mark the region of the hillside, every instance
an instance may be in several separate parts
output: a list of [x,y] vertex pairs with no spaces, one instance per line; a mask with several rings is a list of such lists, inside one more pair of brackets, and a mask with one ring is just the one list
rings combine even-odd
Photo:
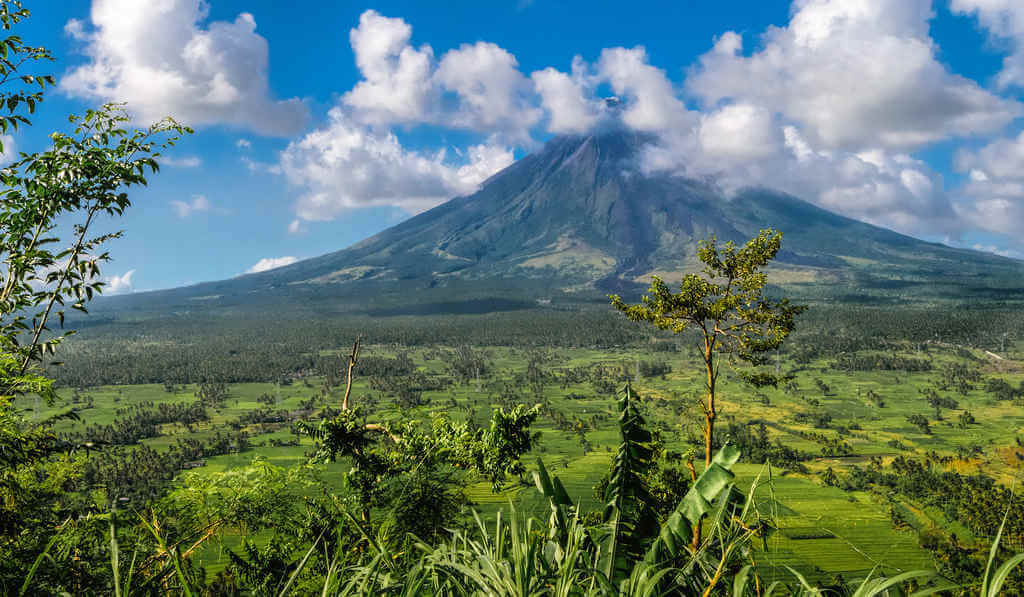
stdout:
[[[636,169],[637,157],[645,139],[633,133],[610,132],[582,137],[559,137],[492,177],[473,195],[458,197],[347,248],[270,271],[178,289],[106,299],[97,303],[98,310],[203,309],[240,309],[304,303],[342,311],[358,308],[372,295],[375,309],[429,303],[456,311],[493,310],[531,304],[538,299],[560,301],[599,300],[606,291],[640,292],[653,273],[672,279],[696,268],[696,240],[710,236],[742,242],[768,226],[786,233],[771,280],[806,298],[847,301],[1013,298],[1024,269],[1024,262],[923,241],[835,214],[794,197],[765,189],[749,188],[729,198],[711,182],[664,175],[645,176]],[[509,303],[489,303],[495,297],[502,297]]]

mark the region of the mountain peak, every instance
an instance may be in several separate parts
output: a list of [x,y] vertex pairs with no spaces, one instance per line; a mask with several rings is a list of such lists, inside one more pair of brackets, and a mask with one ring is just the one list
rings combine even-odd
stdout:
[[817,285],[832,293],[845,282],[849,288],[892,283],[893,279],[914,280],[913,284],[948,284],[947,273],[954,270],[971,284],[1023,274],[1020,262],[925,242],[834,214],[788,195],[762,189],[748,189],[729,199],[710,182],[665,175],[644,175],[637,164],[643,148],[653,137],[611,126],[588,134],[553,137],[540,149],[490,178],[475,194],[454,199],[343,250],[259,274],[193,288],[205,295],[231,294],[235,284],[240,295],[262,288],[342,289],[347,284],[426,289],[469,283],[470,288],[509,286],[504,293],[539,286],[558,292],[604,291],[644,285],[654,273],[673,279],[697,269],[696,241],[710,236],[742,243],[766,227],[784,231],[783,249],[774,263],[773,280],[783,284]]

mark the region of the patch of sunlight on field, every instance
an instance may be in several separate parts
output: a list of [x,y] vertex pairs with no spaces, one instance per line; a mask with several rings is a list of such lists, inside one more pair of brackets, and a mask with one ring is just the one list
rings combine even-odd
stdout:
[[[790,566],[811,578],[827,580],[840,573],[846,578],[869,571],[876,566],[889,573],[904,570],[933,568],[929,554],[918,546],[916,533],[894,530],[886,508],[863,493],[847,493],[838,489],[819,485],[805,478],[773,476],[772,483],[777,506],[779,529],[768,537],[767,544],[756,542],[762,565],[761,572],[771,579],[792,580],[784,566]],[[739,465],[735,468],[741,477],[740,486],[747,488],[762,467],[751,465]],[[757,494],[761,507],[770,509],[771,490],[765,485],[760,485]],[[763,475],[760,483],[766,483]]]

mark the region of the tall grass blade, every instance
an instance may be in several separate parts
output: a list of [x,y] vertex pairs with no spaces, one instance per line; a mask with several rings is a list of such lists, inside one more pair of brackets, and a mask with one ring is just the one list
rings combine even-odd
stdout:
[[296,579],[305,566],[323,536],[323,531],[321,534],[313,543],[299,564],[290,576],[287,582],[280,592],[278,597],[285,597],[289,592]]
[[688,547],[692,537],[692,526],[712,509],[711,501],[715,499],[732,484],[735,476],[729,469],[739,460],[740,450],[727,442],[715,455],[710,466],[704,470],[667,520],[662,526],[660,534],[648,551],[644,561],[651,565],[656,565],[664,560],[679,555]]
[[26,594],[36,573],[44,559],[48,559],[55,563],[49,552],[59,537],[59,531],[48,542],[43,552],[39,554],[34,561],[33,565],[31,566],[21,587],[18,594],[20,597]]
[[814,595],[818,597],[824,597],[820,589],[811,586],[803,575],[793,568],[789,566],[785,566],[798,580],[806,593],[810,595]]
[[112,511],[109,527],[110,535],[110,542],[111,564],[113,577],[113,581],[115,593],[115,597],[121,597],[120,575],[119,564],[119,547],[116,537],[115,515]]
[[934,572],[922,570],[904,572],[890,578],[871,578],[865,579],[851,597],[873,597],[886,592],[893,587],[897,587],[912,579],[929,578],[933,578],[938,575]]
[[750,574],[752,570],[752,565],[745,565],[735,576],[733,580],[733,597],[743,597],[750,579]]
[[163,552],[166,553],[174,568],[176,576],[181,584],[181,588],[186,597],[193,597],[189,581],[182,568],[179,555],[174,547],[168,547],[166,541],[157,529],[155,524],[151,524],[146,518],[140,515],[141,520],[146,528],[155,538]]
[[1024,552],[1014,556],[1002,564],[993,575],[988,583],[987,593],[982,593],[983,597],[996,597],[1000,592],[1005,581],[1013,569],[1024,561]]

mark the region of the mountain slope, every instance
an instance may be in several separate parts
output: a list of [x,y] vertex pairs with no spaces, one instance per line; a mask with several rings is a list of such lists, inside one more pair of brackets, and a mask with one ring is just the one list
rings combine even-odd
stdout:
[[450,297],[513,296],[527,301],[553,295],[599,296],[606,290],[637,290],[654,272],[676,279],[684,272],[696,269],[696,241],[714,234],[721,240],[744,241],[768,226],[784,232],[783,249],[774,268],[773,281],[813,295],[854,297],[881,293],[969,298],[972,293],[1015,289],[1024,270],[1022,262],[923,241],[831,213],[788,195],[762,189],[747,189],[728,199],[710,182],[661,175],[644,176],[636,169],[636,158],[646,139],[636,134],[613,132],[583,137],[559,137],[486,181],[477,193],[452,200],[345,249],[274,270],[228,280],[123,299],[123,306],[164,303],[238,305],[250,302],[286,303],[304,297],[312,300],[374,297],[374,301],[395,304]]

